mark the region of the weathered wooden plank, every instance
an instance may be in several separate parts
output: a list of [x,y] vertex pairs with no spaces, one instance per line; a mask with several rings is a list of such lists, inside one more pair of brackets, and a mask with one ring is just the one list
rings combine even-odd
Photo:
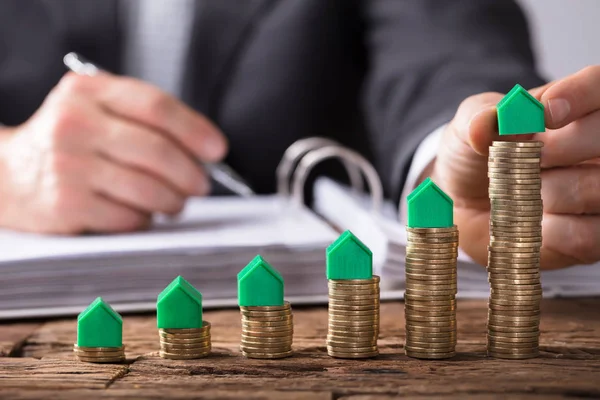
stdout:
[[81,388],[100,389],[106,388],[110,383],[126,374],[128,370],[128,365],[105,365],[81,363],[70,359],[50,359],[40,360],[32,358],[0,357],[0,394],[9,389],[21,389],[26,390],[39,389],[52,390]]
[[[380,344],[382,355],[375,360],[357,361],[332,359],[326,355],[325,342],[327,319],[325,308],[295,308],[294,357],[282,360],[248,360],[239,355],[240,316],[237,310],[211,311],[205,313],[205,318],[211,322],[214,354],[205,359],[186,361],[163,360],[157,356],[158,340],[154,316],[126,316],[124,320],[124,338],[129,364],[120,366],[86,364],[74,361],[72,346],[76,336],[74,319],[48,322],[29,337],[21,353],[41,360],[8,358],[0,359],[9,363],[0,364],[0,388],[19,394],[20,398],[44,397],[45,390],[58,389],[75,397],[160,398],[166,395],[177,398],[204,393],[207,397],[237,398],[242,394],[247,398],[339,398],[385,400],[399,396],[443,396],[458,397],[506,395],[515,398],[532,396],[546,398],[550,395],[600,397],[600,303],[600,299],[580,299],[576,300],[550,300],[543,303],[541,358],[524,361],[504,361],[485,357],[486,301],[459,301],[458,315],[459,331],[458,356],[451,360],[439,361],[420,361],[403,356],[404,326],[403,304],[393,302],[382,304]],[[22,382],[35,377],[36,385],[28,387]]]
[[[148,399],[152,400],[175,399],[204,399],[237,400],[241,399],[252,400],[333,400],[332,394],[328,392],[270,391],[264,390],[248,391],[243,389],[231,390],[213,390],[198,392],[185,390],[159,389],[146,390],[142,388],[128,389],[123,390],[110,388],[106,390],[60,390],[60,398],[66,400],[97,399]],[[37,390],[8,390],[0,393],[3,398],[15,400],[38,400],[44,398],[51,399],[56,397],[57,391]]]
[[17,354],[25,341],[32,333],[43,324],[40,322],[25,322],[12,324],[6,323],[0,324],[0,357],[3,357]]

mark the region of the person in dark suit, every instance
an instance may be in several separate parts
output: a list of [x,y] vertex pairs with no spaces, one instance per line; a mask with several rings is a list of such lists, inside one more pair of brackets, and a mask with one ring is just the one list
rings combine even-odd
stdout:
[[[600,155],[600,141],[593,139],[598,123],[600,70],[594,67],[546,86],[534,67],[526,21],[519,7],[510,0],[174,0],[60,0],[3,0],[0,5],[0,122],[5,125],[0,135],[0,226],[44,233],[114,232],[138,229],[146,225],[153,212],[177,213],[188,196],[209,194],[209,182],[194,158],[209,162],[225,159],[261,194],[274,190],[274,170],[285,148],[301,137],[318,135],[331,137],[361,152],[375,163],[389,197],[398,199],[414,161],[415,151],[436,131],[442,145],[424,149],[432,154],[419,178],[430,174],[455,200],[462,247],[478,261],[484,258],[488,212],[485,163],[487,147],[496,134],[494,104],[517,82],[530,89],[546,105],[549,133],[539,137],[547,143],[543,153],[544,179],[544,265],[553,268],[600,259],[600,234],[597,165],[580,163]],[[64,73],[61,56],[70,51],[79,52],[111,72],[88,78]]]

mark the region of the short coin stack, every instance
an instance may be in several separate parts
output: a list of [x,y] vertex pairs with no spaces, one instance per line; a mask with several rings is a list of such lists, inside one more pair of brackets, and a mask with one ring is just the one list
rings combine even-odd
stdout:
[[291,307],[289,302],[285,302],[283,306],[240,306],[242,318],[242,335],[240,349],[243,355],[249,358],[264,359],[277,359],[292,356],[293,329],[293,317]]
[[379,333],[380,313],[380,291],[379,286],[380,278],[374,274],[371,279],[344,279],[336,280],[330,279],[328,283],[329,289],[329,305],[327,346],[328,354],[333,357],[354,359],[374,357],[379,354],[377,343]]
[[405,299],[406,341],[405,348],[407,356],[423,359],[441,359],[455,356],[456,336],[456,306],[457,280],[458,233],[456,225],[448,228],[407,228],[408,233],[406,263],[406,290]]
[[540,251],[542,244],[542,230],[541,226],[543,211],[541,195],[540,160],[542,143],[537,141],[528,142],[494,142],[490,149],[488,171],[490,183],[489,194],[491,203],[490,236],[488,269],[491,292],[489,302],[488,329],[488,355],[499,358],[520,359],[536,357],[539,353],[540,302],[542,298],[542,289],[540,281]]
[[79,347],[76,343],[74,346],[74,352],[79,361],[93,363],[119,363],[125,361],[124,347]]
[[162,358],[179,360],[190,359],[196,359],[204,357],[210,354],[211,350],[211,326],[209,322],[203,321],[202,328],[160,329],[159,328],[160,346],[160,350],[159,354]]

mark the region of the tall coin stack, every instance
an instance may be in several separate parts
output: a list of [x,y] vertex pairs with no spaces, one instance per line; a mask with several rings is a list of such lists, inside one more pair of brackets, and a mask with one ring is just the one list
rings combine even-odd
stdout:
[[289,302],[285,302],[283,306],[240,306],[242,318],[242,335],[240,349],[243,355],[249,358],[264,359],[277,359],[292,356],[293,329],[293,317],[291,307]]
[[408,233],[406,263],[406,290],[405,299],[406,341],[405,348],[407,356],[422,359],[440,359],[454,357],[457,339],[456,332],[457,258],[458,254],[458,231],[456,225],[448,228],[407,228]]
[[79,361],[93,363],[120,363],[125,361],[124,347],[79,347],[76,343],[74,346],[74,353]]
[[201,328],[160,329],[159,328],[160,346],[160,350],[159,354],[162,358],[179,360],[190,359],[196,359],[205,357],[211,353],[211,326],[209,322],[203,320]]
[[329,304],[327,346],[328,353],[331,357],[354,359],[374,357],[379,354],[377,343],[379,333],[380,313],[380,293],[379,284],[380,280],[378,276],[373,275],[371,279],[332,279],[328,281]]
[[488,165],[489,191],[491,206],[488,270],[491,289],[489,301],[488,328],[488,355],[496,358],[513,359],[523,359],[536,357],[539,353],[540,304],[542,297],[542,287],[540,281],[540,251],[542,244],[542,219],[543,211],[541,193],[540,160],[542,143],[537,141],[523,142],[506,142],[496,141],[491,145]]

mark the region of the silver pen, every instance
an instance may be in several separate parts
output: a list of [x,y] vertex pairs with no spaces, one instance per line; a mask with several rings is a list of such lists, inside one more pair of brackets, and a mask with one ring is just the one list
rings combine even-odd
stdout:
[[[223,163],[201,163],[212,179],[219,183],[230,191],[243,197],[248,197],[256,194],[248,185],[241,176],[230,167]],[[94,76],[100,72],[100,68],[75,52],[70,52],[64,56],[63,61],[66,67],[72,71],[80,75]]]

